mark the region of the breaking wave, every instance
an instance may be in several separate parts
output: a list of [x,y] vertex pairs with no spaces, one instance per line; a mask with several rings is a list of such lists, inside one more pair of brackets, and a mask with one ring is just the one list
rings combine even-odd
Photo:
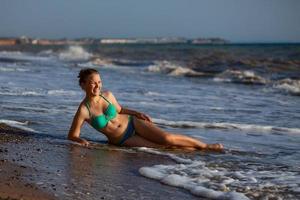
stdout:
[[115,65],[122,66],[140,67],[148,66],[153,64],[153,62],[147,61],[134,60],[120,59],[114,59],[110,60],[111,63]]
[[281,127],[271,126],[267,126],[252,124],[248,124],[228,123],[217,122],[213,123],[202,122],[182,121],[171,121],[160,119],[154,119],[153,121],[158,124],[166,126],[168,126],[176,128],[196,128],[217,129],[226,129],[230,130],[231,129],[235,129],[245,131],[257,131],[265,133],[272,132],[279,132],[295,134],[300,134],[300,128],[291,128]]
[[26,131],[37,133],[37,131],[35,131],[35,130],[28,127],[27,127],[29,122],[28,121],[24,122],[14,121],[12,120],[0,119],[0,123],[3,123],[9,126],[20,129]]
[[277,82],[273,85],[273,87],[282,91],[284,91],[294,95],[300,95],[300,79],[293,79],[295,80],[291,79],[287,78],[288,79],[284,79]]
[[30,90],[23,88],[1,88],[0,95],[13,96],[73,96],[79,94],[80,94],[80,92],[71,90],[65,90],[61,89],[57,90],[41,90],[43,89]]
[[0,91],[0,95],[13,96],[41,96],[45,95],[37,91],[22,91],[21,89],[19,90],[12,91],[6,90],[4,90]]
[[83,48],[80,46],[70,46],[67,50],[63,51],[58,54],[59,59],[65,61],[76,61],[87,60],[91,58],[92,56],[92,54],[88,52]]
[[200,72],[198,72],[188,68],[180,66],[181,65],[174,64],[168,61],[158,61],[153,65],[151,65],[147,67],[147,71],[151,72],[160,73],[166,74],[172,76],[204,76],[207,74]]
[[79,94],[79,92],[70,90],[66,90],[61,89],[57,90],[51,90],[47,91],[47,94],[51,96],[73,96]]
[[15,65],[16,66],[8,66],[4,67],[0,66],[0,71],[5,72],[27,72],[31,70],[21,67],[19,67]]
[[18,62],[35,61],[47,61],[51,58],[47,57],[39,56],[29,53],[17,51],[1,51],[0,54],[0,61],[5,62]]
[[225,71],[217,75],[213,80],[217,82],[229,82],[245,84],[256,84],[263,85],[269,82],[268,81],[268,80],[258,75],[257,75],[252,71],[247,70],[243,71],[235,70],[225,70]]
[[143,147],[137,149],[140,151],[158,155],[167,156],[173,160],[178,164],[164,165],[161,164],[148,167],[147,166],[139,168],[139,173],[144,176],[158,181],[164,184],[185,189],[194,195],[210,199],[241,200],[246,200],[254,198],[258,196],[268,199],[272,197],[272,195],[268,196],[265,195],[265,190],[272,190],[277,192],[281,190],[285,193],[285,191],[297,192],[299,189],[297,185],[299,184],[299,176],[298,172],[290,172],[275,166],[272,168],[265,167],[267,168],[259,170],[255,166],[251,166],[251,161],[247,168],[238,168],[234,162],[232,163],[228,162],[225,164],[219,162],[214,159],[210,161],[204,161],[180,157],[171,153],[163,152],[148,148]]
[[38,53],[37,55],[42,56],[53,56],[54,54],[53,50],[51,49],[47,49],[49,50],[44,50]]

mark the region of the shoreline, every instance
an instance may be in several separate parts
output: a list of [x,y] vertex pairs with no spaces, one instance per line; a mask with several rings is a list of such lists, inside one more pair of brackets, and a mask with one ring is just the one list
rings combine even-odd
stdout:
[[[31,134],[21,130],[9,126],[5,124],[0,124],[0,174],[1,178],[0,187],[0,199],[19,199],[48,200],[57,199],[54,195],[40,188],[36,184],[32,183],[26,179],[26,174],[33,174],[37,170],[28,166],[17,164],[18,161],[23,160],[23,158],[17,159],[17,160],[13,157],[9,156],[9,154],[14,154],[11,151],[9,146],[14,144],[18,145],[22,145],[23,142],[27,142],[28,138]],[[10,145],[6,146],[7,144],[11,144]]]
[[200,199],[183,190],[158,183],[154,180],[148,179],[140,175],[138,171],[141,166],[149,166],[160,163],[165,164],[170,164],[175,162],[165,157],[150,154],[131,150],[113,147],[106,145],[97,144],[96,148],[86,148],[63,141],[50,140],[46,138],[36,138],[30,133],[1,124],[0,125],[0,173],[3,178],[0,184],[0,198],[9,199],[98,199],[165,199],[165,195],[172,199]]

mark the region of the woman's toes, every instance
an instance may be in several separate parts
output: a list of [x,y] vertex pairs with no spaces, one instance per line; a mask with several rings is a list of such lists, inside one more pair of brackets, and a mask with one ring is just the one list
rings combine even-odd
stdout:
[[224,148],[222,144],[218,143],[214,144],[208,144],[208,148],[206,149],[217,151],[222,151]]

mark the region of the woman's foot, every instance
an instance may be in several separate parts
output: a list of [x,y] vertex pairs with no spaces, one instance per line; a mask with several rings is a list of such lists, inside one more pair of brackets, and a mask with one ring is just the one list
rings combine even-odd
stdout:
[[214,144],[207,144],[207,149],[206,147],[207,150],[216,151],[223,151],[224,148],[222,144],[218,143]]

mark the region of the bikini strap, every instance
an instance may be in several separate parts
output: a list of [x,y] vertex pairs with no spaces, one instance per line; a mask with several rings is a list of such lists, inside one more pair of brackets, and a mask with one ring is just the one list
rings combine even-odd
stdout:
[[85,106],[87,107],[89,114],[90,117],[92,117],[90,110],[90,102],[89,104],[88,100],[85,101]]
[[110,104],[112,103],[101,94],[99,95]]

